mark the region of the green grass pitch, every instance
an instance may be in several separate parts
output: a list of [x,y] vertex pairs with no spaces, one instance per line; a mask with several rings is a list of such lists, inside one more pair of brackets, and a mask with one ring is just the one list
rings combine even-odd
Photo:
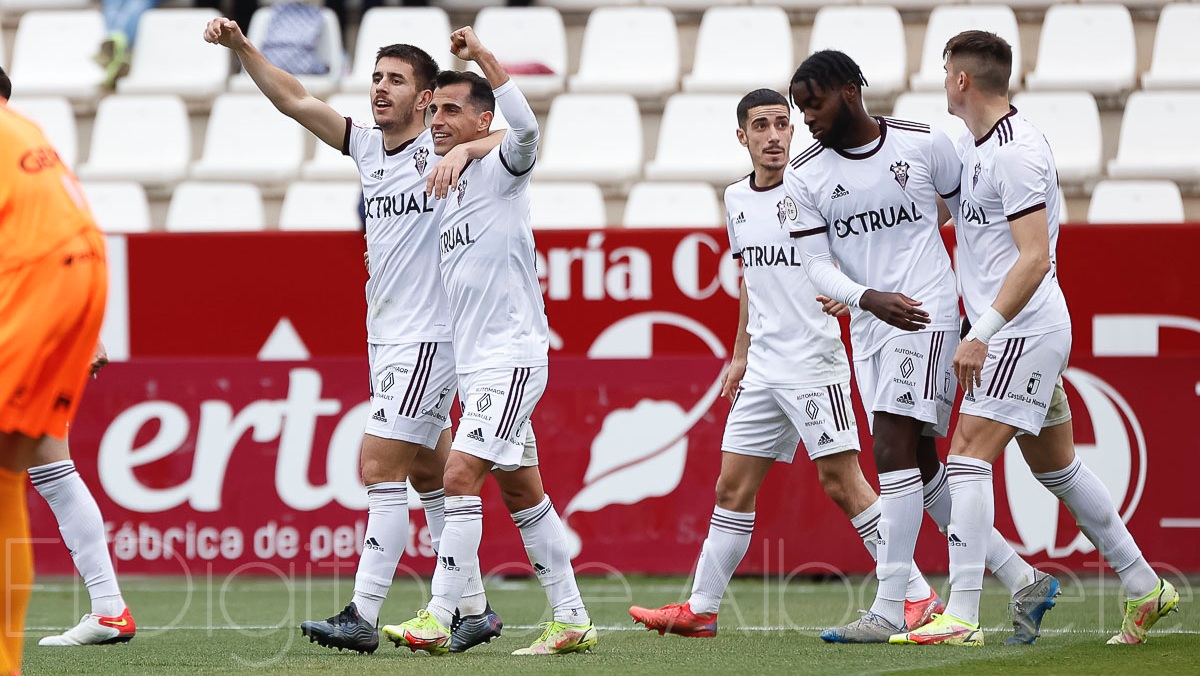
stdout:
[[[1173,578],[1182,595],[1181,610],[1161,621],[1144,646],[1106,646],[1105,641],[1121,623],[1116,578],[1060,578],[1064,584],[1058,607],[1048,613],[1037,646],[1005,647],[1007,595],[990,579],[984,597],[985,648],[826,645],[816,637],[822,628],[850,620],[873,598],[874,582],[860,579],[826,581],[737,578],[720,613],[720,635],[713,639],[687,639],[636,630],[626,612],[629,604],[655,606],[685,598],[689,586],[683,577],[582,577],[580,587],[601,635],[598,648],[589,654],[516,658],[508,653],[531,642],[548,613],[545,597],[534,579],[488,580],[489,598],[506,623],[503,638],[465,654],[434,657],[398,649],[384,640],[375,655],[341,653],[310,644],[296,628],[301,620],[328,617],[350,600],[353,579],[256,576],[124,578],[121,585],[140,628],[137,637],[127,645],[75,648],[41,648],[36,639],[69,627],[88,608],[86,590],[73,578],[39,578],[28,614],[24,670],[27,675],[54,674],[332,674],[460,673],[714,674],[755,673],[894,674],[946,669],[949,674],[1030,673],[1200,673],[1200,628],[1191,579]],[[383,624],[408,620],[425,599],[429,583],[399,577],[383,610]],[[946,591],[946,580],[936,579],[936,588]]]

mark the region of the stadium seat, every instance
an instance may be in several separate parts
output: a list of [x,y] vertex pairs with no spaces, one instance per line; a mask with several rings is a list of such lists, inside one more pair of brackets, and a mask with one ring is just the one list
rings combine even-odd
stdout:
[[668,95],[676,90],[679,81],[680,65],[678,34],[673,14],[665,8],[647,7],[603,7],[590,12],[584,34],[578,72],[570,78],[570,89],[576,92],[599,93],[627,93],[637,96],[655,97]]
[[544,183],[536,181],[530,184],[531,224],[534,229],[603,229],[607,223],[607,219],[603,194],[598,184],[585,182],[571,183]]
[[[323,75],[317,74],[301,74],[296,77],[310,93],[321,98],[328,96],[337,89],[344,65],[344,57],[341,30],[336,14],[330,9],[324,8],[322,12],[324,27],[317,49],[322,60],[329,65],[329,72]],[[264,44],[273,11],[272,7],[266,6],[259,9],[254,13],[249,26],[247,35],[253,44],[260,47]],[[244,72],[239,72],[230,79],[229,86],[231,92],[254,92],[259,90],[249,75]]]
[[[317,139],[313,158],[302,165],[301,176],[307,180],[357,180],[359,175],[354,161],[338,150]],[[327,103],[344,116],[348,116],[360,124],[373,125],[370,97],[365,93],[339,93],[328,98]]]
[[186,181],[176,187],[169,203],[166,221],[166,230],[170,232],[232,232],[264,230],[265,224],[262,197],[257,186],[247,183],[205,183]]
[[641,4],[653,6],[658,6],[674,10],[685,11],[705,11],[712,7],[722,5],[733,5],[744,4],[744,0],[644,0]]
[[795,68],[790,24],[786,12],[778,7],[714,7],[704,11],[696,41],[693,71],[683,78],[683,90],[689,92],[735,92],[742,94],[759,87],[780,87],[787,83]]
[[167,95],[146,96],[136,95],[113,95],[101,100],[95,117],[88,160],[77,172],[81,179],[96,181],[136,181],[149,185],[171,185],[185,178],[188,164],[191,158],[191,133],[186,107],[179,97]]
[[561,11],[580,12],[589,12],[596,9],[613,6],[625,6],[643,4],[638,0],[539,0],[538,4],[555,8]]
[[[561,14],[556,9],[548,7],[486,7],[478,13],[474,26],[480,39],[497,57],[509,72],[510,76],[528,99],[543,99],[563,91],[568,68],[566,37]],[[472,72],[482,73],[474,62],[467,65]]]
[[1099,112],[1095,99],[1087,92],[1020,92],[1013,97],[1013,106],[1045,135],[1053,151],[1060,181],[1064,183],[1079,183],[1100,177],[1103,170],[1101,153],[1103,138]]
[[830,0],[826,1],[820,0],[750,0],[749,4],[756,5],[765,5],[778,6],[786,9],[815,11],[825,6],[834,5],[858,4],[857,0]]
[[920,68],[910,79],[910,88],[914,91],[944,91],[945,75],[943,53],[947,40],[963,31],[972,29],[987,30],[1001,36],[1012,46],[1014,67],[1010,80],[1010,87],[1017,89],[1021,82],[1021,56],[1020,37],[1016,15],[1009,6],[999,4],[966,6],[940,5],[931,10],[926,28]]
[[[1017,11],[1030,10],[1045,10],[1061,0],[1007,0],[1003,3]],[[996,0],[966,0],[970,4],[978,4],[991,5],[996,3]]]
[[108,182],[92,182],[84,181],[82,186],[92,213],[101,230],[107,233],[134,233],[149,232],[152,226],[148,200],[144,189],[140,183],[130,181]]
[[836,49],[844,52],[854,59],[862,71],[868,83],[863,93],[866,98],[888,98],[904,90],[907,84],[906,43],[903,24],[899,12],[893,7],[875,6],[871,7],[827,7],[817,11],[809,44],[809,54],[824,49]]
[[75,168],[78,156],[78,136],[75,116],[70,103],[66,98],[60,96],[30,97],[19,96],[15,93],[9,105],[15,110],[38,124],[65,164],[70,167]]
[[98,97],[105,74],[93,59],[105,34],[104,21],[99,10],[61,11],[38,11],[26,12],[21,18],[15,37],[10,74],[15,96],[37,96],[42,95],[65,96],[75,102],[89,102]]
[[7,13],[25,12],[31,10],[85,9],[95,5],[94,0],[0,0],[0,9]]
[[278,112],[266,97],[260,94],[227,94],[219,95],[215,100],[209,118],[201,159],[191,165],[190,177],[199,180],[249,181],[261,184],[280,184],[296,176],[303,160],[306,132],[299,124]]
[[919,92],[904,92],[897,97],[891,116],[900,119],[921,122],[941,130],[953,141],[957,142],[968,132],[967,127],[961,119],[948,112],[945,93]]
[[284,230],[321,231],[335,230],[340,231],[358,231],[362,229],[359,208],[363,195],[361,185],[358,181],[334,182],[315,182],[297,181],[290,184],[284,197],[279,218],[279,229]]
[[1156,178],[1189,181],[1200,180],[1200,128],[1195,124],[1200,117],[1200,92],[1133,92],[1127,101],[1122,119],[1116,157],[1108,164],[1108,178]]
[[1112,4],[1080,5],[1060,4],[1048,8],[1043,22],[1035,69],[1025,77],[1028,90],[1084,90],[1096,95],[1118,95],[1133,89],[1136,84],[1136,49],[1132,17],[1124,5]]
[[642,120],[635,99],[627,94],[561,94],[553,100],[542,136],[541,153],[535,174],[542,181],[586,181],[623,186],[639,176],[643,157]]
[[629,194],[625,208],[623,222],[626,227],[633,228],[673,227],[688,228],[714,227],[724,225],[724,217],[715,190],[710,184],[697,182],[663,183],[642,182],[634,185]]
[[1174,3],[1164,7],[1159,17],[1154,41],[1153,54],[1149,70],[1142,77],[1142,89],[1191,89],[1200,88],[1200,40],[1196,40],[1200,32],[1200,4],[1184,3]]
[[655,158],[646,165],[645,176],[649,180],[704,181],[719,185],[725,185],[748,173],[751,167],[747,151],[737,140],[736,106],[742,95],[730,94],[677,94],[668,99],[662,118]]
[[187,100],[207,101],[226,89],[232,56],[230,50],[216,47],[196,37],[196,31],[221,14],[213,9],[151,9],[144,13],[139,20],[136,47],[133,52],[129,75],[117,82],[118,92],[129,94],[176,94]]
[[367,92],[370,88],[377,52],[383,46],[399,43],[411,44],[420,47],[436,60],[439,67],[445,69],[458,68],[458,63],[449,51],[449,38],[451,31],[449,17],[443,9],[436,7],[373,7],[364,13],[359,29],[351,72],[341,80],[341,91]]
[[1180,223],[1186,219],[1180,190],[1176,183],[1167,180],[1131,181],[1103,180],[1098,183],[1092,193],[1087,215],[1088,223]]

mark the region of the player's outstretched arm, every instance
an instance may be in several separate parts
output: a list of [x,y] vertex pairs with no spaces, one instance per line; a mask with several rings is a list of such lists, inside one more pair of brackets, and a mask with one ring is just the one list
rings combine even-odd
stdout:
[[308,93],[295,77],[270,63],[245,36],[236,22],[223,18],[211,20],[204,31],[204,39],[208,42],[229,48],[237,55],[243,66],[258,87],[277,109],[298,122],[328,145],[341,150],[345,138],[346,126],[345,118],[327,104]]

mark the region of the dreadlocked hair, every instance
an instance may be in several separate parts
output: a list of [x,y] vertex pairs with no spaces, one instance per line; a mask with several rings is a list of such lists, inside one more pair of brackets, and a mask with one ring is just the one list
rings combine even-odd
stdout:
[[791,79],[791,86],[804,81],[810,90],[818,88],[829,90],[848,84],[853,84],[861,88],[868,84],[857,63],[843,52],[835,50],[822,50],[814,53],[804,60]]

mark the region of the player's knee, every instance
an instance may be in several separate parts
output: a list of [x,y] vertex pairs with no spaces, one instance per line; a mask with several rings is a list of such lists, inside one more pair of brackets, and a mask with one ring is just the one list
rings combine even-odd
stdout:
[[718,478],[716,489],[716,505],[722,508],[737,512],[749,512],[754,511],[756,492],[753,488],[732,480],[723,475]]
[[397,468],[394,462],[390,462],[382,457],[367,457],[363,456],[360,464],[361,476],[364,485],[368,486],[379,483],[405,481],[405,473]]
[[432,463],[426,462],[414,462],[409,472],[408,477],[410,487],[422,493],[427,493],[442,488],[442,467],[435,467]]

